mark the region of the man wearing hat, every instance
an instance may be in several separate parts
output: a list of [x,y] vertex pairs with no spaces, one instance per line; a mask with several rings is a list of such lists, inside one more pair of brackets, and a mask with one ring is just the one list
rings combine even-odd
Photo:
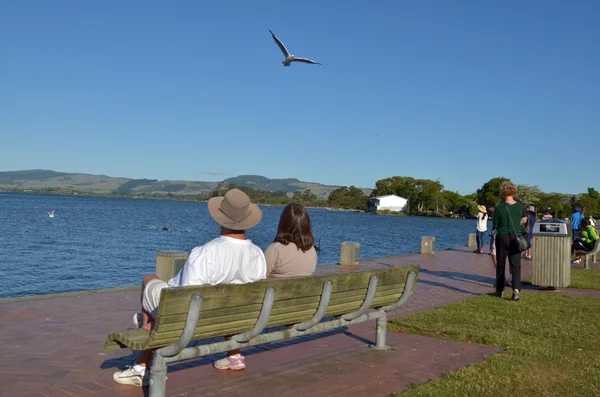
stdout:
[[488,219],[487,210],[484,205],[478,205],[478,209],[479,211],[477,215],[476,229],[477,231],[476,233],[477,249],[473,252],[481,254],[483,245],[484,244],[483,240],[485,233],[487,230],[487,225]]
[[[251,203],[249,197],[240,189],[231,189],[222,197],[212,197],[208,203],[208,209],[211,216],[220,226],[220,236],[200,246],[194,247],[180,272],[166,283],[154,275],[146,275],[142,282],[142,312],[134,314],[134,323],[140,328],[152,330],[162,289],[192,285],[241,284],[251,283],[266,278],[266,261],[263,251],[250,240],[246,239],[246,230],[257,225],[262,220],[262,210],[255,204]],[[150,372],[146,370],[152,357],[152,350],[143,350],[133,368],[113,373],[113,378],[117,383],[138,386],[148,386]],[[215,367],[222,369],[243,369],[245,365],[243,356],[237,350],[229,352],[229,356],[215,363]]]
[[546,208],[545,212],[544,210],[544,215],[542,216],[542,220],[548,220],[553,218],[553,216],[551,214],[551,210],[550,208]]
[[582,214],[580,207],[576,207],[574,212],[571,216],[571,222],[573,234],[573,240],[575,240],[579,234],[581,221],[586,217]]

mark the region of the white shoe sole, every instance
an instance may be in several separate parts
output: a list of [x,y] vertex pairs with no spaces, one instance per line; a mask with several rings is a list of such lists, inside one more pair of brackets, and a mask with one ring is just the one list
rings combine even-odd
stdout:
[[146,384],[145,385],[142,378],[138,376],[124,377],[119,377],[120,372],[116,372],[118,373],[113,374],[113,378],[117,383],[125,385],[131,385],[139,387],[148,386],[148,383]]

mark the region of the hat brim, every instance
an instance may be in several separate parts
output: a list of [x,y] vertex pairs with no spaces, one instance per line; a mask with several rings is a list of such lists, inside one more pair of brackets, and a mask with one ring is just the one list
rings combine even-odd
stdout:
[[481,212],[486,213],[487,213],[487,209],[484,207],[486,206],[480,205],[477,207]]
[[251,203],[249,204],[250,214],[245,218],[238,222],[232,220],[226,216],[219,210],[224,197],[214,197],[208,200],[208,209],[211,216],[218,224],[232,230],[246,230],[255,226],[262,220],[262,212],[258,205]]

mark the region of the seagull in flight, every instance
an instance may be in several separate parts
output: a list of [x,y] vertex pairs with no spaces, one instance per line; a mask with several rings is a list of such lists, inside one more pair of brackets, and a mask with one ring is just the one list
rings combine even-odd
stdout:
[[321,63],[316,62],[307,58],[296,57],[288,52],[288,51],[282,42],[275,36],[271,30],[269,30],[274,40],[279,47],[285,57],[284,61],[281,63],[286,67],[290,66],[292,62],[298,62],[321,65]]
[[53,210],[50,212],[48,212],[48,214],[50,218],[54,218],[55,216],[55,211],[57,210]]

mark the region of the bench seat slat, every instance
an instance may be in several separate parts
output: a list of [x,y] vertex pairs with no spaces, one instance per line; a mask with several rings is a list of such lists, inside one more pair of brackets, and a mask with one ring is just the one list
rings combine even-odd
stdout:
[[183,329],[192,293],[200,293],[203,299],[198,323],[192,341],[240,333],[252,328],[257,321],[267,286],[275,287],[275,299],[267,327],[295,324],[310,319],[316,311],[320,300],[323,284],[327,280],[332,281],[332,295],[325,317],[342,315],[357,310],[363,303],[371,275],[378,276],[378,288],[371,306],[375,308],[395,303],[400,297],[404,290],[408,272],[412,270],[418,272],[419,266],[404,266],[377,270],[330,274],[307,277],[280,279],[269,279],[249,284],[239,285],[193,286],[162,290],[155,329],[150,333],[145,330],[136,330],[110,334],[105,343],[105,349],[110,350],[128,347],[134,350],[142,350],[170,345],[178,339]]
[[[202,311],[220,308],[236,307],[253,304],[262,304],[265,288],[270,285],[276,289],[275,301],[292,299],[300,297],[313,296],[320,296],[324,281],[328,279],[332,281],[332,294],[341,291],[350,291],[367,287],[371,272],[344,273],[342,277],[338,277],[342,274],[323,275],[301,278],[302,282],[298,283],[298,278],[278,279],[269,279],[253,283],[241,285],[191,286],[164,289],[161,295],[161,303],[164,297],[166,304],[159,304],[158,316],[179,313],[187,313],[192,293],[200,293],[203,297]],[[408,269],[404,272],[395,272],[391,269],[376,271],[379,279],[378,285],[386,285],[405,282]]]
[[114,350],[121,349],[124,347],[122,345],[126,346],[134,350],[141,350],[146,347],[146,343],[150,334],[150,332],[144,329],[137,329],[129,331],[112,333],[108,337],[105,343],[105,350]]
[[[249,306],[243,306],[238,310],[225,309],[226,313],[223,313],[218,310],[211,310],[201,315],[197,324],[196,333],[201,334],[203,326],[225,323],[245,319],[252,319],[255,323],[260,313],[261,305],[251,305],[253,310],[249,310]],[[320,297],[311,297],[275,302],[271,313],[270,324],[272,323],[274,316],[281,314],[286,314],[293,318],[300,316],[306,316],[306,319],[310,318],[316,311],[320,301]],[[330,300],[329,309],[329,315],[333,315],[332,308],[349,303],[350,305],[341,310],[348,308],[360,307],[366,295],[367,289],[362,289],[333,295]],[[161,317],[160,322],[156,324],[155,329],[157,333],[184,329],[183,328],[188,313]],[[404,289],[404,283],[397,285],[390,285],[391,288],[384,287],[375,294],[375,302],[379,298],[396,294]]]
[[[250,329],[256,322],[256,318],[234,321],[224,324],[215,324],[196,328],[194,335],[192,340],[206,339],[215,336],[230,335]],[[271,316],[269,321],[266,327],[273,327],[298,323],[305,321],[311,318],[316,310],[313,309],[291,314],[285,313]],[[178,326],[169,331],[164,330],[153,335],[152,341],[149,342],[149,346],[161,346],[168,342],[173,343],[181,333],[182,324],[177,324]],[[357,301],[353,302],[331,306],[330,313],[326,313],[325,317],[343,314],[357,310],[361,305],[363,301]],[[373,305],[378,307],[394,303],[400,298],[401,293],[390,295],[374,299]]]

